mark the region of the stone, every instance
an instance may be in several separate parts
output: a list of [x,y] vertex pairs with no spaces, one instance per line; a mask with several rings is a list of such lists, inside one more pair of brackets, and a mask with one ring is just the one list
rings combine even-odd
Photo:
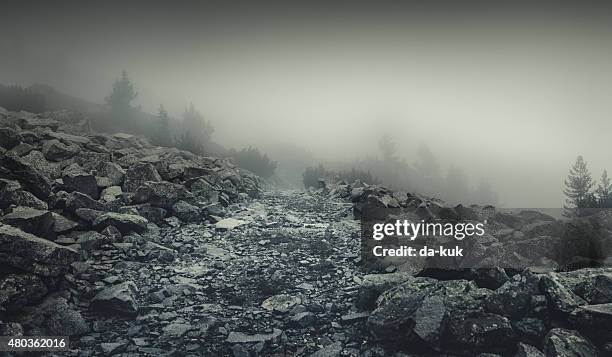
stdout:
[[61,177],[62,173],[61,167],[60,163],[54,162],[50,162],[45,158],[43,153],[37,150],[32,150],[26,155],[21,158],[23,162],[25,162],[36,168],[42,174],[49,179],[57,179]]
[[161,207],[165,209],[170,210],[174,204],[180,200],[190,197],[188,191],[183,185],[163,181],[161,182],[146,182],[137,188],[134,197],[134,203],[149,203],[154,206]]
[[90,173],[86,173],[81,167],[76,164],[72,164],[63,171],[62,179],[65,186],[69,192],[74,192],[74,191],[83,193],[94,199],[98,199],[99,195],[97,182],[95,176]]
[[172,208],[174,215],[184,222],[197,222],[200,218],[200,210],[199,208],[184,201],[180,200],[173,205]]
[[38,301],[47,294],[47,287],[46,286],[39,276],[28,273],[23,274],[8,274],[0,278],[0,305],[8,309],[16,311],[21,309],[24,306],[32,304]]
[[115,314],[132,316],[137,314],[139,307],[135,295],[138,291],[136,286],[132,281],[127,281],[122,283],[105,288],[92,298],[91,303],[92,308],[100,312],[115,313]]
[[564,286],[560,281],[556,273],[548,273],[541,278],[543,288],[546,296],[553,309],[561,313],[568,314],[575,310],[578,306],[585,305],[585,301]]
[[94,199],[90,196],[84,193],[78,192],[71,192],[68,196],[65,203],[66,209],[72,212],[76,212],[79,208],[85,208],[100,211],[108,211],[108,207],[104,204]]
[[261,305],[265,310],[272,311],[283,313],[287,312],[297,304],[301,303],[301,299],[299,297],[282,294],[278,295],[272,296],[266,299]]
[[174,338],[178,338],[184,336],[189,330],[193,329],[191,325],[186,323],[180,323],[176,322],[165,326],[163,330],[164,335]]
[[43,175],[38,169],[22,160],[23,159],[7,154],[5,155],[0,155],[0,178],[11,179],[19,182],[23,188],[35,195],[38,199],[45,200],[48,198],[51,192],[51,183],[48,178]]
[[341,342],[335,342],[330,344],[311,354],[310,357],[338,357],[341,355],[343,347]]
[[55,234],[64,234],[69,232],[73,230],[80,225],[76,222],[72,221],[72,220],[52,211],[54,222],[53,227]]
[[[46,210],[49,208],[47,203],[39,199],[31,193],[22,189],[21,186],[18,182],[9,180],[0,179],[0,209],[6,209],[12,205],[19,206],[30,207],[41,210]],[[12,183],[8,184],[9,181]]]
[[59,140],[55,139],[44,142],[42,149],[42,151],[46,159],[52,161],[60,161],[68,159],[72,157],[78,153],[80,149],[77,145],[66,145],[62,143]]
[[612,303],[608,303],[604,304],[590,305],[581,306],[572,311],[570,318],[577,326],[586,327],[602,327],[604,328],[608,326],[612,323]]
[[230,230],[238,227],[248,223],[245,221],[233,218],[225,218],[215,224],[215,228],[221,230]]
[[230,332],[226,340],[226,342],[233,344],[238,343],[249,343],[268,342],[277,340],[283,332],[279,329],[274,328],[272,333],[266,334],[255,334],[251,335],[240,332],[236,332],[234,331]]
[[146,230],[148,221],[143,217],[136,215],[108,212],[96,218],[93,224],[94,228],[100,231],[109,226],[114,226],[123,234],[134,232],[140,233]]
[[412,278],[412,275],[404,272],[396,272],[398,273],[384,274],[373,274],[365,275],[359,289],[356,305],[362,309],[371,309],[375,306],[375,302],[379,295],[390,288],[408,280]]
[[507,350],[514,342],[514,333],[509,320],[502,316],[494,314],[478,312],[474,312],[459,316],[454,316],[449,325],[450,336],[448,341],[449,345],[456,345],[460,348],[467,350],[473,351],[485,349],[500,350]]
[[126,172],[122,189],[127,192],[134,192],[147,181],[156,182],[162,181],[161,177],[157,171],[154,166],[149,163],[137,163],[129,168]]
[[312,326],[316,319],[316,314],[306,311],[305,312],[301,312],[296,314],[292,316],[290,320],[292,324],[303,327],[307,327]]
[[554,328],[549,331],[544,340],[544,352],[546,356],[557,357],[594,357],[600,355],[598,349],[588,340],[577,331],[560,328]]
[[127,210],[134,210],[139,215],[145,218],[150,222],[157,224],[161,223],[167,215],[167,211],[164,208],[153,206],[147,203],[145,204],[141,204],[132,206],[122,207],[119,210],[120,213],[128,213]]
[[444,330],[448,312],[443,297],[437,296],[432,296],[424,299],[421,305],[416,311],[414,320],[415,324],[413,329],[414,333],[431,346],[437,346],[440,341],[440,335]]
[[105,211],[101,211],[88,208],[79,208],[75,210],[75,212],[76,216],[90,225],[92,225],[96,218],[100,217],[106,213]]
[[98,174],[108,178],[113,186],[122,186],[124,179],[126,171],[122,167],[115,163],[106,161],[102,161],[104,162],[99,163],[97,167]]
[[20,143],[23,139],[20,133],[12,128],[4,127],[0,127],[0,147],[1,147],[7,150],[11,150]]
[[89,231],[85,232],[79,232],[74,235],[76,239],[76,243],[80,245],[83,250],[88,251],[99,249],[103,245],[110,242],[110,239],[106,236],[94,231]]
[[34,148],[34,146],[24,142],[22,142],[10,150],[11,152],[20,157],[22,157],[26,155],[36,148]]
[[0,224],[0,264],[5,264],[25,271],[34,273],[45,276],[58,276],[65,272],[69,265],[78,258],[77,252],[72,249],[58,245],[48,240],[34,236],[19,229],[8,225]]
[[64,297],[53,294],[43,300],[41,304],[26,312],[22,318],[23,325],[31,325],[43,327],[45,335],[56,336],[79,336],[90,332],[90,327],[80,313],[69,305]]
[[102,190],[100,197],[100,200],[104,202],[111,202],[117,199],[121,196],[123,192],[120,186],[111,186]]
[[40,237],[52,240],[55,238],[55,233],[54,229],[55,221],[51,212],[36,209],[28,207],[17,207],[10,213],[0,218],[0,222],[7,224],[20,229],[25,232],[33,234]]
[[516,352],[515,357],[545,357],[544,353],[543,353],[535,347],[521,342],[519,342],[517,349],[517,354]]
[[605,274],[599,274],[590,279],[587,283],[583,284],[584,285],[579,288],[584,292],[580,295],[591,304],[599,304],[612,303],[612,273]]

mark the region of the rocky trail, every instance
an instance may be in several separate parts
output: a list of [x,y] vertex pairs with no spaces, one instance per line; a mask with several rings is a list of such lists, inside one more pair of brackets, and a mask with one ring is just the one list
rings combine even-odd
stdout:
[[352,219],[350,203],[297,191],[268,191],[257,201],[229,206],[227,215],[237,220],[235,229],[219,229],[213,224],[198,223],[161,228],[158,243],[179,252],[171,263],[164,263],[162,259],[137,259],[145,253],[137,251],[123,251],[120,244],[108,245],[99,250],[87,261],[78,263],[80,273],[74,275],[74,282],[85,291],[92,285],[99,287],[129,284],[137,289],[118,291],[117,304],[123,304],[127,313],[140,311],[137,318],[110,317],[90,312],[88,304],[82,304],[81,313],[94,330],[80,338],[74,347],[110,354],[122,352],[156,355],[223,355],[248,356],[252,353],[271,355],[308,355],[324,347],[339,352],[341,345],[356,355],[363,340],[363,326],[368,314],[355,311],[354,300],[362,276],[357,265],[359,254],[359,225]]

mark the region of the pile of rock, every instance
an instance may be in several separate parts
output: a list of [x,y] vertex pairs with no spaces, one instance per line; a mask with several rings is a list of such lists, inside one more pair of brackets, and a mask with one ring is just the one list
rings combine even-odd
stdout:
[[356,303],[362,310],[371,311],[366,324],[372,340],[392,350],[418,351],[428,354],[448,353],[474,356],[479,353],[524,356],[596,356],[612,354],[612,334],[607,327],[612,326],[612,283],[610,221],[605,211],[593,212],[592,216],[569,219],[557,219],[537,211],[506,212],[490,206],[450,207],[440,201],[417,195],[396,192],[377,186],[358,185],[351,188],[354,216],[365,221],[408,216],[416,221],[437,222],[484,222],[486,234],[459,242],[451,239],[453,245],[461,244],[470,254],[441,267],[436,265],[436,258],[397,260],[370,267],[376,274],[365,275]]
[[[40,301],[48,292],[56,290],[73,262],[104,245],[114,244],[119,248],[126,244],[136,244],[132,235],[156,234],[160,225],[177,225],[181,222],[209,221],[213,223],[222,220],[227,206],[231,203],[257,196],[261,190],[258,177],[234,166],[229,160],[202,156],[172,148],[154,147],[142,138],[126,134],[91,134],[79,130],[85,126],[65,121],[68,116],[63,112],[36,115],[24,112],[10,112],[0,109],[0,321],[8,319],[19,307]],[[138,241],[157,258],[169,258],[161,246],[151,248],[155,243]]]

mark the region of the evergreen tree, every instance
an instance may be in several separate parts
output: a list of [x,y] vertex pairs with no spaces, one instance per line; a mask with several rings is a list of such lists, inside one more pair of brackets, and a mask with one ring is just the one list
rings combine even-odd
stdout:
[[114,114],[124,114],[129,113],[132,108],[130,103],[138,96],[125,70],[123,70],[120,78],[115,80],[112,91],[109,96],[106,97],[106,101],[110,106]]
[[567,198],[565,207],[568,209],[575,208],[584,208],[593,206],[594,197],[590,191],[593,185],[593,181],[587,165],[582,156],[578,156],[574,165],[570,168],[568,176],[565,182],[565,187],[564,192]]
[[172,143],[170,139],[169,124],[169,118],[168,114],[163,105],[160,105],[158,112],[158,117],[157,128],[154,139],[154,144],[160,146],[169,147]]
[[397,150],[397,146],[389,134],[384,134],[380,139],[378,143],[379,148],[383,155],[383,159],[386,161],[391,161],[395,159],[395,155]]
[[598,186],[595,191],[599,207],[608,208],[612,208],[612,185],[609,178],[606,170],[604,170],[600,179],[600,182]]
[[[204,119],[201,113],[196,110],[192,104],[184,111],[182,125],[184,133],[181,140],[184,141],[187,147],[197,148],[203,154],[207,145],[210,141],[214,129],[210,122]],[[185,149],[191,151],[193,150]]]

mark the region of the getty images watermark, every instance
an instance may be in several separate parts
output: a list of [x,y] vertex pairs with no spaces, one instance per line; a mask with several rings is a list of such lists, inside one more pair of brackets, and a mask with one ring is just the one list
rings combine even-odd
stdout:
[[[485,228],[486,221],[477,223],[437,223],[421,221],[416,223],[405,220],[397,220],[393,223],[375,223],[371,225],[371,238],[377,241],[381,241],[386,238],[392,237],[400,241],[400,239],[408,239],[411,243],[420,237],[451,237],[458,241],[475,236],[480,237],[485,234]],[[412,246],[404,245],[389,247],[382,245],[373,245],[371,253],[376,257],[430,257],[434,256],[445,257],[454,257],[463,256],[463,248],[458,246],[448,247],[441,245],[432,247],[427,245],[421,246]]]

